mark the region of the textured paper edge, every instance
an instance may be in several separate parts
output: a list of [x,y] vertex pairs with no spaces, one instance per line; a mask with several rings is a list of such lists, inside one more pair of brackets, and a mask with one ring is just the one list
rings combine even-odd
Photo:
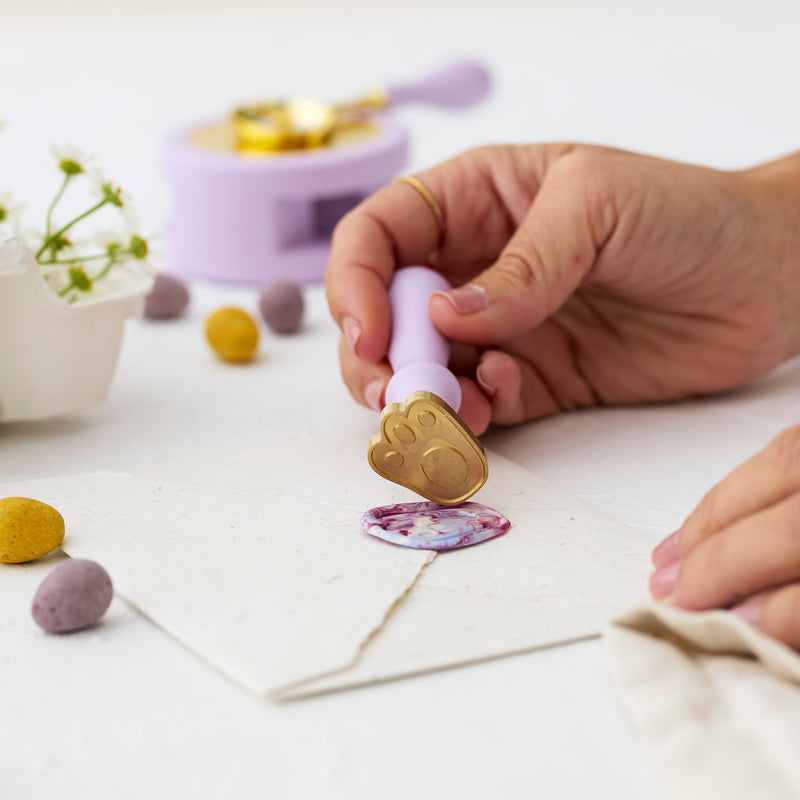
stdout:
[[315,690],[314,686],[319,682],[324,682],[347,673],[360,661],[364,652],[372,641],[378,636],[394,613],[396,609],[414,589],[426,569],[434,563],[437,555],[435,551],[426,551],[430,554],[428,560],[422,565],[406,588],[387,609],[380,620],[364,638],[360,643],[351,661],[347,664],[324,673],[299,681],[285,685],[271,692],[261,695],[276,702],[326,693],[334,690],[327,689]]
[[[269,687],[262,681],[253,679],[249,672],[241,670],[238,664],[209,651],[203,643],[188,635],[181,626],[153,611],[120,576],[119,571],[115,571],[114,592],[134,609],[140,615],[183,647],[194,656],[222,676],[260,698],[273,699],[286,688],[317,680],[319,673]],[[364,648],[383,628],[388,616],[397,604],[415,585],[425,567],[436,559],[436,551],[415,550],[412,555],[420,563],[386,603],[375,607],[367,624],[348,654],[346,662],[341,661],[322,674],[329,675],[350,669],[352,664],[358,661]],[[120,471],[96,470],[91,472],[77,473],[61,476],[43,476],[2,482],[5,487],[14,487],[13,491],[32,484],[46,484],[63,480],[85,482],[92,486],[92,480],[101,477],[119,481],[134,481],[138,484],[150,486],[169,485],[179,490],[198,491],[208,488],[201,485],[175,481],[159,481]],[[70,558],[102,558],[80,539],[74,541],[67,536],[59,549]],[[243,490],[224,487],[222,491],[246,495],[257,494],[250,489]]]

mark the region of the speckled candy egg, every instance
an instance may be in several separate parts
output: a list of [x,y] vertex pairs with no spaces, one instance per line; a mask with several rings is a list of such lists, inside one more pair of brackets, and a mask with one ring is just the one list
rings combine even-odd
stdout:
[[50,572],[40,585],[33,600],[32,613],[35,622],[47,632],[58,633],[74,631],[88,626],[100,619],[110,605],[113,595],[112,582],[106,570],[94,561],[79,559],[65,562]]
[[277,333],[294,333],[299,330],[304,312],[304,300],[301,290],[296,284],[280,282],[270,284],[262,288],[259,299],[259,309],[264,320],[271,330]]
[[61,515],[57,510],[42,502],[30,498],[18,497],[8,497],[0,500],[0,562],[9,563],[20,563],[35,560],[49,553],[61,544],[64,538],[65,524]]
[[257,349],[259,338],[258,328],[255,321],[248,313],[241,309],[233,307],[227,307],[216,310],[207,318],[205,330],[206,337],[213,350],[224,360],[235,362],[244,362],[250,360]]
[[176,278],[162,274],[155,275],[152,291],[147,296],[145,300],[144,316],[149,319],[171,319],[176,318],[183,314],[189,302],[189,292],[185,285]]

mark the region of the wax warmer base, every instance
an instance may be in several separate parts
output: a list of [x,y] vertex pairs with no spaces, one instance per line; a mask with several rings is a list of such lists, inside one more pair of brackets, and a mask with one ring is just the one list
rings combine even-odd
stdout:
[[184,275],[232,283],[257,284],[278,280],[305,283],[323,280],[330,247],[331,234],[338,220],[367,196],[392,180],[407,162],[408,137],[404,129],[386,116],[371,126],[370,136],[341,146],[258,156],[240,153],[229,145],[209,147],[196,131],[214,129],[213,125],[185,131],[168,140],[165,153],[165,171],[173,186],[175,201],[173,220],[167,232],[167,246],[172,269]]

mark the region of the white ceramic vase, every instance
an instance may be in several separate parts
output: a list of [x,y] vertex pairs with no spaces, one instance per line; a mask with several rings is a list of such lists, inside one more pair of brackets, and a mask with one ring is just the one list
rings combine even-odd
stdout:
[[70,304],[56,295],[46,282],[32,251],[18,239],[0,241],[0,422],[42,419],[76,411],[102,402],[106,397],[119,354],[125,319],[142,314],[145,298],[152,286],[152,277],[123,267],[111,293]]

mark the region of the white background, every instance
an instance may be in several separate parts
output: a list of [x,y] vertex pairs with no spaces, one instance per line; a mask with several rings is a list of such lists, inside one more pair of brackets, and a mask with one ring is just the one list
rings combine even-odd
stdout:
[[[798,31],[800,6],[792,2],[633,3],[545,2],[232,2],[46,3],[0,0],[0,117],[9,124],[0,138],[0,192],[8,186],[26,203],[30,223],[37,222],[58,178],[47,152],[51,144],[74,143],[87,150],[135,198],[145,233],[161,231],[170,214],[170,189],[160,174],[159,151],[166,133],[256,97],[304,93],[337,100],[378,80],[411,78],[456,53],[482,57],[494,72],[497,87],[489,103],[461,115],[412,108],[401,113],[413,136],[411,171],[483,142],[567,139],[603,143],[732,169],[796,150],[800,136]],[[344,797],[653,798],[661,796],[616,697],[602,645],[597,640],[284,706],[269,706],[230,684],[118,599],[101,627],[70,637],[46,637],[28,619],[28,606],[39,579],[53,566],[53,557],[34,565],[3,569],[0,575],[0,796],[4,798],[71,797],[104,798]],[[111,395],[99,409],[44,423],[7,425],[0,430],[0,478],[108,468],[179,480],[175,465],[189,458],[224,460],[226,452],[373,419],[352,403],[337,376],[336,337],[319,290],[309,291],[306,330],[294,340],[267,336],[258,363],[238,372],[215,363],[201,339],[203,315],[229,299],[254,309],[255,292],[195,284],[191,312],[172,326],[131,322]],[[792,364],[765,380],[722,398],[650,408],[581,412],[488,436],[489,443],[511,458],[658,539],[670,533],[712,482],[799,416],[800,370]]]

